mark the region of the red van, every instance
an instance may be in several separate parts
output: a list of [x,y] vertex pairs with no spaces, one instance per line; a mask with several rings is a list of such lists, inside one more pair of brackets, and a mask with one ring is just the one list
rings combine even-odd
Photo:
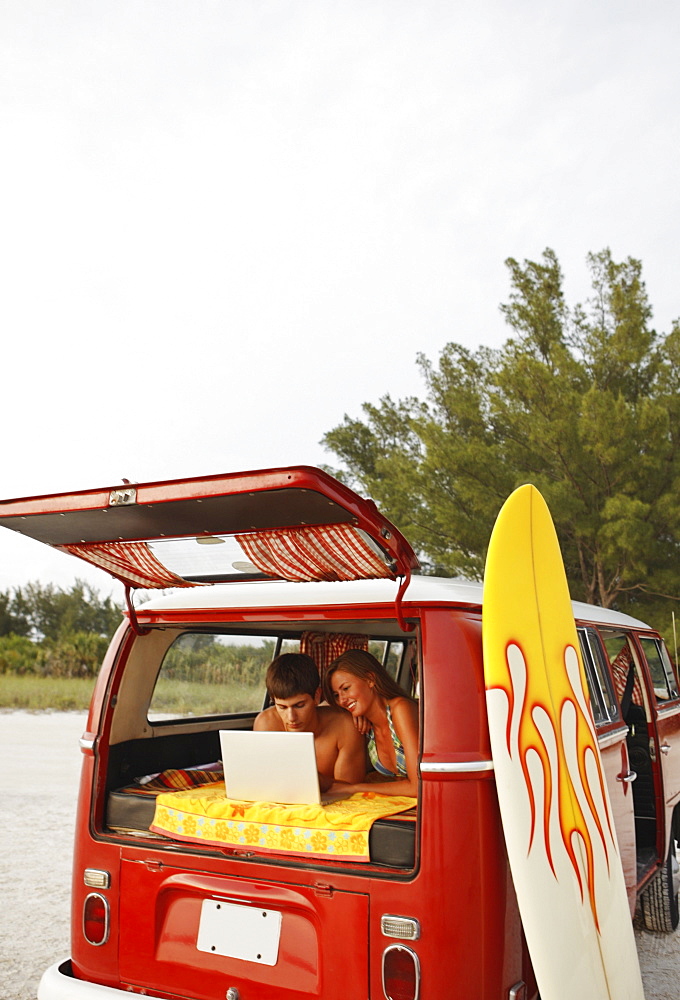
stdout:
[[[366,997],[396,1000],[451,996],[504,1000],[535,997],[536,991],[505,851],[486,721],[481,636],[482,585],[417,575],[418,561],[404,537],[368,502],[320,470],[301,467],[2,502],[0,524],[80,556],[118,577],[125,585],[129,608],[102,666],[81,743],[83,761],[74,856],[71,957],[45,971],[38,993],[40,1000],[111,1000],[133,993],[165,998],[248,1000]],[[266,703],[264,672],[272,658],[285,651],[309,651],[321,670],[341,651],[354,645],[370,650],[418,701],[420,716],[419,786],[416,808],[373,822],[363,856],[279,850],[246,826],[222,841],[186,824],[158,833],[156,797],[172,788],[203,788],[219,777],[220,729],[248,730]],[[648,928],[669,931],[678,925],[678,877],[674,846],[680,837],[680,698],[678,675],[660,636],[639,620],[594,606],[573,604],[616,824],[632,915],[639,901]],[[133,589],[160,589],[162,594],[135,607]],[[205,946],[208,930],[220,944]]]

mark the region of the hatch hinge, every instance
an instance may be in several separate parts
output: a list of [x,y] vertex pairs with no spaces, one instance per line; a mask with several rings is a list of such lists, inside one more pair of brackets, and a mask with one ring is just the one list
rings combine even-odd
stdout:
[[332,897],[334,892],[334,888],[330,884],[319,882],[314,882],[314,889],[315,895],[328,898]]
[[126,604],[129,615],[131,627],[138,636],[143,636],[149,634],[151,629],[140,626],[131,597],[131,588],[127,583],[125,586],[125,592]]
[[402,631],[407,632],[414,631],[415,626],[411,623],[406,622],[403,616],[401,606],[402,599],[411,579],[411,573],[408,568],[405,575],[401,580],[395,602],[395,612],[398,623]]

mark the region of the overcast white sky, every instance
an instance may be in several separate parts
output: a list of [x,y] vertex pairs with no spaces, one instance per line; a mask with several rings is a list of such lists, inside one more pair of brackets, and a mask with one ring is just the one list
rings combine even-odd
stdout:
[[[610,246],[615,258],[641,257],[658,330],[667,330],[680,311],[678,290],[680,5],[656,0],[473,0],[309,0],[115,0],[0,0],[0,237],[3,461],[0,467],[0,499],[115,484],[302,463],[334,462],[319,443],[323,433],[389,391],[395,398],[423,390],[414,360],[420,350],[434,360],[448,341],[499,346],[507,335],[497,305],[507,297],[506,257],[537,259],[546,245],[558,252],[571,301],[588,296],[586,253]],[[0,530],[0,590],[35,579],[65,586],[81,575],[117,596],[120,587],[71,558]]]

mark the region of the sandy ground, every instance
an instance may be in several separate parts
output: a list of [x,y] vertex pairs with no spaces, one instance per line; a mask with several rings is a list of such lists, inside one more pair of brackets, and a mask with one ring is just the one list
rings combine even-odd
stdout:
[[[40,713],[10,712],[0,714],[0,797],[0,997],[4,1000],[34,1000],[41,973],[50,963],[69,955],[69,903],[73,830],[80,763],[78,740],[85,727],[86,716],[75,713]],[[671,935],[651,934],[637,927],[636,938],[647,1000],[677,1000],[680,995],[680,932]],[[28,802],[24,788],[40,789],[40,795]]]

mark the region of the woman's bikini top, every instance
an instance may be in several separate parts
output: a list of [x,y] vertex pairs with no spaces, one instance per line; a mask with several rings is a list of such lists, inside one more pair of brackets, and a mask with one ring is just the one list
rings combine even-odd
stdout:
[[380,761],[375,741],[374,733],[372,729],[369,734],[368,743],[368,751],[370,760],[373,767],[377,772],[387,777],[407,777],[407,772],[404,748],[397,734],[392,719],[389,702],[386,706],[387,718],[393,745],[395,750],[397,769],[397,774],[385,767]]

